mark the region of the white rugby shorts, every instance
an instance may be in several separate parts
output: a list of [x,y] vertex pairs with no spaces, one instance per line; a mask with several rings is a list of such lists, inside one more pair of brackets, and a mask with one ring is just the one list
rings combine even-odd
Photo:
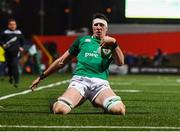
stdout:
[[86,77],[75,75],[74,75],[71,80],[70,84],[69,84],[68,88],[73,88],[77,89],[80,93],[85,99],[89,99],[92,102],[102,90],[109,88],[110,88],[109,82],[106,80],[105,80],[98,78],[92,78]]

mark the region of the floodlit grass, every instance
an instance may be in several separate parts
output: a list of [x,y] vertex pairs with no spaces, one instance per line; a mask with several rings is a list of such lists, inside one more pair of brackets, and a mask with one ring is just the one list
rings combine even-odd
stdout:
[[[117,95],[121,96],[127,108],[127,112],[125,116],[113,115],[107,114],[103,114],[103,110],[99,108],[94,108],[89,101],[88,101],[79,107],[73,110],[70,114],[66,115],[55,115],[50,113],[49,108],[49,104],[60,95],[67,88],[68,84],[64,84],[50,88],[45,89],[38,91],[32,92],[25,94],[2,100],[0,100],[0,130],[180,130],[180,84],[177,80],[180,76],[166,75],[161,76],[159,75],[129,75],[125,76],[110,76],[109,82],[112,82],[112,88],[116,91]],[[8,83],[8,79],[6,78],[0,81],[0,97],[11,94],[21,92],[28,89],[28,87],[33,79],[35,79],[35,76],[28,75],[24,75],[21,79],[21,83],[19,88],[14,88]],[[62,74],[64,75],[53,74],[55,75],[52,75],[41,83],[41,86],[60,81],[70,79],[71,75]],[[99,128],[85,128],[88,126],[103,126]],[[137,90],[140,92],[129,92],[126,90]],[[138,128],[122,128],[126,126],[136,127]],[[177,127],[173,129],[169,128],[158,128],[161,127]],[[42,126],[50,126],[50,128],[42,128]],[[142,128],[146,126],[155,128]],[[51,126],[57,126],[57,128],[51,128]],[[36,126],[39,128],[34,128],[31,126]],[[77,126],[77,128],[70,127],[72,126]],[[63,126],[67,126],[68,128],[63,128]],[[113,128],[113,126],[118,126],[117,128]],[[84,126],[84,128],[80,128],[80,126]],[[26,126],[24,128],[21,126]],[[20,126],[19,128],[16,126]]]

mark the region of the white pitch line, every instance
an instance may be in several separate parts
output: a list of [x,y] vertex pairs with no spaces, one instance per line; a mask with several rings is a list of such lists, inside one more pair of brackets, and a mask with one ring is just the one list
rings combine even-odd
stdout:
[[[146,86],[179,86],[178,82],[176,85],[176,83],[172,84],[168,84],[158,83],[133,83],[135,84],[128,82],[130,83],[126,82],[128,83],[124,82],[120,83],[122,82],[111,82],[110,85],[119,85],[126,86],[133,85]],[[176,82],[177,82],[177,81],[176,80]]]
[[180,83],[180,79],[177,79],[176,82]]
[[117,92],[127,92],[132,93],[143,92],[140,90],[120,90],[116,89],[112,91]]
[[173,83],[169,84],[171,83],[168,84],[164,83],[145,83],[143,84],[144,83],[138,85],[147,86],[179,86],[179,84]]
[[98,128],[96,129],[100,128],[99,129],[103,128],[108,129],[153,129],[168,130],[180,130],[180,127],[176,127],[162,126],[36,126],[20,125],[0,125],[0,128],[46,128],[53,129],[53,128],[55,129],[60,128],[58,129],[63,128],[76,128],[87,129],[91,129]]
[[175,94],[180,93],[180,91],[149,91],[135,90],[130,89],[128,90],[129,89],[125,90],[115,89],[112,91],[116,92],[120,92],[127,93],[125,92],[130,93],[138,93],[139,92],[148,93],[146,92],[151,93],[170,93]]
[[[62,81],[54,83],[47,85],[41,86],[36,88],[35,91],[38,91],[44,89],[53,87],[61,85],[69,82],[71,80],[65,80],[63,81]],[[0,100],[4,100],[15,96],[26,94],[32,92],[31,90],[27,90],[17,93],[15,93],[0,97]]]
[[132,83],[130,82],[110,82],[110,85],[132,85]]

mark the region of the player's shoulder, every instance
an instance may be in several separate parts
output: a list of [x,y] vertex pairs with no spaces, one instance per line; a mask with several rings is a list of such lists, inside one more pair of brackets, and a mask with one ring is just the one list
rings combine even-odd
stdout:
[[88,42],[92,42],[92,40],[91,36],[81,36],[79,37],[74,41],[73,45],[77,45],[81,47],[82,44],[83,46],[83,44]]
[[79,41],[82,42],[91,42],[92,40],[92,36],[83,36],[79,38]]
[[16,31],[18,34],[22,34],[21,30],[17,29]]
[[5,29],[3,33],[6,34],[22,34],[22,32],[18,29],[13,31],[8,29],[6,29],[6,31]]
[[91,39],[91,36],[81,36],[76,39],[82,40],[89,39],[87,38]]

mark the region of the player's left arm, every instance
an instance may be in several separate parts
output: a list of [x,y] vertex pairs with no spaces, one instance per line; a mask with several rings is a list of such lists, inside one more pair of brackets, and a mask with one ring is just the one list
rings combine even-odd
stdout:
[[112,56],[115,62],[118,66],[120,66],[124,64],[124,56],[122,51],[118,45],[113,51],[112,54]]

